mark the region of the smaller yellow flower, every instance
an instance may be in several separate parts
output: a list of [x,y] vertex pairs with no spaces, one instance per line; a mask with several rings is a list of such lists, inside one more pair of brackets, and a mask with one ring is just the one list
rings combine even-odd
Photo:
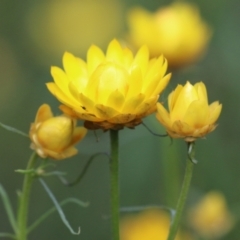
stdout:
[[218,238],[222,236],[231,230],[234,224],[234,220],[227,208],[226,201],[222,193],[216,191],[212,191],[205,196],[190,210],[189,215],[189,221],[191,225],[199,234],[207,239],[214,239]]
[[55,117],[53,115],[50,106],[46,104],[40,106],[36,115],[35,122],[31,124],[30,130],[29,134],[32,141],[30,148],[36,151],[40,157],[44,158],[49,157],[58,160],[64,159],[72,156],[77,154],[77,149],[73,147],[79,141],[86,135],[87,131],[84,127],[76,127],[76,121],[69,117],[63,115]]
[[164,125],[169,135],[174,138],[184,138],[188,142],[195,141],[197,137],[202,137],[214,130],[216,127],[215,121],[216,122],[221,112],[222,106],[218,101],[213,102],[212,104],[208,105],[208,98],[206,88],[203,82],[196,83],[193,87],[188,81],[184,86],[178,85],[176,89],[168,96],[168,102],[169,112],[165,109],[161,103],[157,103],[157,112],[156,116],[160,123]]
[[168,6],[159,9],[157,12],[153,13],[141,8],[136,8],[131,11],[128,19],[130,31],[129,36],[129,40],[133,45],[138,47],[145,43],[149,47],[150,53],[153,57],[163,54],[168,61],[171,67],[180,67],[191,63],[197,60],[203,53],[208,43],[211,36],[211,32],[208,26],[202,20],[197,7],[193,5],[179,2],[180,3],[174,3]]
[[[150,209],[152,210],[147,210],[135,215],[131,215],[126,217],[122,219],[120,227],[120,239],[123,240],[165,240],[167,239],[170,227],[170,216],[164,210]],[[179,239],[189,240],[191,239],[189,235],[183,234],[179,232],[175,240],[181,240]]]

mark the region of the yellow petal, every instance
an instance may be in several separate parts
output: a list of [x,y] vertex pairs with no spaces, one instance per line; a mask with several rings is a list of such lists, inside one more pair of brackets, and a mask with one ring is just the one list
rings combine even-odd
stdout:
[[74,79],[78,78],[83,75],[86,76],[87,74],[87,67],[85,62],[81,59],[76,57],[72,54],[68,52],[65,52],[63,56],[63,63],[64,69],[67,75],[71,80]]
[[96,116],[103,120],[108,120],[108,119],[113,117],[117,115],[118,113],[119,115],[119,112],[112,108],[107,106],[105,106],[101,104],[97,104],[95,107],[95,110]]
[[140,67],[135,65],[131,70],[129,74],[128,83],[128,90],[126,98],[127,100],[137,95],[142,92],[142,73]]
[[61,91],[55,83],[54,83],[51,82],[46,84],[49,91],[61,102],[67,105],[68,106],[74,107],[78,108],[79,103],[72,97],[71,98],[67,95]]
[[165,89],[169,82],[171,78],[171,73],[168,74],[162,78],[159,82],[157,86],[153,92],[151,96],[157,95],[163,93],[161,92]]
[[204,83],[203,82],[199,82],[194,85],[194,86],[198,94],[199,101],[200,100],[204,100],[208,105],[208,100],[207,91]]
[[116,64],[112,63],[108,62],[110,63],[103,64],[98,67],[91,77],[86,90],[86,95],[94,101],[95,99],[98,103],[102,104],[106,104],[107,100],[112,92],[116,91],[117,90],[123,94],[125,96],[126,94],[128,85],[127,84],[128,78],[129,76],[126,70],[122,67]]
[[115,109],[116,110],[120,112],[121,110],[125,99],[122,93],[117,90],[114,91],[110,94],[106,104],[108,106]]
[[193,101],[198,99],[198,96],[195,88],[194,88],[188,81],[184,86],[179,94],[174,107],[172,111],[170,112],[171,116],[171,120],[174,121],[181,120],[185,114],[189,106]]
[[147,70],[146,74],[144,80],[145,78],[144,84],[144,88],[148,85],[149,81],[157,75],[161,78],[165,75],[167,68],[167,63],[166,59],[162,56],[159,57],[159,58],[154,61],[151,61],[149,65],[151,65]]
[[108,122],[120,124],[127,123],[133,120],[136,116],[137,115],[131,114],[119,114],[114,117],[108,120],[110,121]]
[[74,145],[82,139],[84,138],[87,133],[87,129],[83,127],[76,127],[74,130],[72,138],[71,143],[70,145]]
[[59,108],[65,115],[71,117],[72,118],[76,118],[77,116],[74,110],[71,108],[65,105],[60,105]]
[[214,124],[217,120],[218,119],[222,109],[222,104],[218,104],[220,103],[217,101],[215,102],[213,102],[209,107],[210,114],[208,122],[208,124]]
[[123,113],[133,113],[138,106],[142,103],[145,98],[145,95],[140,93],[136,96],[134,96],[130,98],[125,102],[123,107],[122,110]]
[[91,113],[92,111],[92,114],[95,110],[95,103],[90,99],[82,93],[79,96],[79,98],[82,104],[82,107],[86,112]]
[[123,63],[126,69],[129,69],[133,61],[133,54],[131,50],[127,48],[124,48],[123,51],[124,56],[123,61]]
[[208,123],[209,113],[209,108],[205,100],[195,100],[197,101],[193,101],[189,106],[182,120],[182,121],[195,128],[200,128],[202,127]]
[[44,104],[40,106],[36,115],[35,122],[35,123],[42,122],[52,117],[53,117],[53,116],[50,106],[48,104]]
[[64,150],[65,151],[59,152],[55,152],[48,149],[44,149],[44,153],[45,152],[47,156],[49,156],[54,159],[57,160],[65,160],[63,159],[71,157],[77,154],[78,152],[78,150],[76,148],[72,147],[69,148]]
[[161,103],[157,103],[157,111],[156,116],[160,123],[164,125],[166,127],[170,129],[171,129],[171,124],[172,126],[171,120],[169,114],[166,109],[165,109]]
[[57,67],[53,67],[55,66],[51,67],[51,74],[54,79],[54,81],[58,87],[63,91],[61,92],[66,92],[66,93],[68,92],[68,88],[69,80],[65,72],[61,69]]
[[183,137],[192,136],[193,132],[194,132],[194,128],[190,126],[186,123],[179,120],[174,122],[173,121],[172,128],[173,132],[174,132],[180,136]]
[[140,66],[140,67],[142,71],[143,76],[144,76],[148,67],[149,57],[149,51],[146,45],[145,45],[141,47],[138,51],[133,61],[132,67],[133,66],[135,65]]
[[143,88],[144,93],[148,96],[152,94],[158,85],[161,79],[165,73],[166,71],[166,63],[164,67],[163,62],[163,57],[161,57],[157,59],[151,67],[146,73],[146,76],[144,77]]
[[112,61],[121,65],[123,64],[123,50],[119,42],[115,39],[111,41],[108,47],[106,55],[106,60],[108,61]]
[[94,45],[92,45],[89,49],[87,53],[87,64],[88,68],[89,76],[90,77],[94,70],[105,60],[105,56],[101,49],[98,47]]
[[170,93],[168,97],[168,105],[170,113],[171,112],[171,110],[172,112],[174,107],[180,92],[181,92],[183,87],[182,85],[178,85],[175,90]]
[[152,97],[143,101],[134,111],[133,113],[137,115],[138,116],[144,115],[144,113],[148,112],[148,110],[152,108],[153,105],[156,105],[157,99],[158,101],[158,96],[156,97],[157,96],[153,97]]

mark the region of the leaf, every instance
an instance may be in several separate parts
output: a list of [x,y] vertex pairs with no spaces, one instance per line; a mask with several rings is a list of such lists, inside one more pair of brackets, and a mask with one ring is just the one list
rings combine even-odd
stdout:
[[49,196],[54,204],[56,208],[56,209],[58,212],[61,219],[65,225],[70,231],[71,233],[75,235],[79,235],[80,233],[80,226],[77,232],[74,231],[70,225],[60,205],[51,191],[46,184],[42,178],[39,178],[39,180],[42,185]]
[[2,198],[3,202],[8,218],[13,229],[16,234],[17,231],[17,225],[15,217],[13,211],[10,200],[5,190],[1,184],[0,185],[0,194]]
[[4,124],[0,122],[0,127],[1,127],[6,130],[12,132],[23,136],[29,138],[28,134],[25,133],[21,131],[10,126]]

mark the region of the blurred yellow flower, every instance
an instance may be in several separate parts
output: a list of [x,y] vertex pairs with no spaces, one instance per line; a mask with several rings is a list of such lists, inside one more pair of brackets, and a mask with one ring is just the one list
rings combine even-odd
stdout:
[[205,196],[190,210],[189,215],[189,222],[194,229],[202,236],[203,236],[207,239],[213,239],[218,238],[222,236],[231,230],[234,224],[234,220],[227,208],[226,201],[224,197],[220,192],[212,191]]
[[169,112],[165,109],[161,103],[157,103],[157,112],[156,116],[160,123],[165,126],[169,135],[174,138],[185,138],[185,141],[190,142],[195,141],[197,137],[202,137],[212,131],[216,128],[216,122],[221,112],[222,106],[218,101],[213,102],[212,104],[208,105],[208,100],[206,88],[203,82],[196,83],[193,87],[188,81],[184,86],[178,85],[176,89],[168,96],[168,102]]
[[[120,226],[120,239],[123,240],[165,240],[167,239],[170,227],[170,216],[164,210],[150,209],[152,210],[147,210],[140,213],[136,215],[131,215],[122,219]],[[191,240],[190,236],[183,234],[179,233],[175,239],[176,240]]]
[[94,45],[89,48],[87,55],[87,62],[67,52],[63,55],[63,62],[64,70],[57,67],[51,67],[51,73],[54,79],[55,83],[47,83],[48,90],[64,105],[60,107],[62,111],[69,115],[85,120],[85,126],[90,129],[94,129],[101,128],[105,130],[112,129],[122,129],[124,126],[132,128],[141,123],[142,118],[156,111],[156,102],[158,101],[159,95],[164,89],[168,83],[170,78],[170,74],[164,76],[167,69],[167,62],[163,56],[149,60],[149,52],[146,46],[141,47],[135,57],[128,48],[122,48],[117,40],[112,40],[109,45],[105,56],[101,49]]
[[52,62],[56,62],[59,58],[59,54],[66,50],[81,55],[85,54],[86,50],[93,42],[102,47],[106,47],[108,41],[121,32],[124,26],[124,8],[122,2],[118,0],[49,0],[45,1],[38,1],[34,4],[29,4],[26,14],[26,30],[29,34],[29,38],[25,39],[31,41],[28,44],[35,59],[41,60],[43,64],[48,64]]
[[40,157],[45,158],[47,157],[59,160],[67,158],[77,154],[77,149],[73,147],[79,141],[86,135],[87,131],[84,127],[76,127],[76,121],[64,115],[55,117],[53,115],[51,109],[48,104],[42,104],[38,110],[35,120],[35,122],[31,124],[30,132],[29,134],[32,141],[30,147],[37,152]]
[[162,53],[167,59],[171,67],[180,67],[191,63],[197,60],[203,53],[211,37],[211,31],[207,25],[202,21],[197,7],[187,3],[178,2],[172,4],[169,6],[161,8],[156,13],[151,13],[144,9],[138,8],[133,9],[129,14],[128,20],[130,29],[129,34],[129,42],[138,47],[145,43],[149,48],[151,56],[157,56]]

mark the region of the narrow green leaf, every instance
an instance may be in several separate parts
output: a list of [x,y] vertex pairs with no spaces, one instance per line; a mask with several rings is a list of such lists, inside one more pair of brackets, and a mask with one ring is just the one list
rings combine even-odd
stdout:
[[6,130],[9,131],[11,131],[12,132],[23,136],[29,138],[28,134],[25,133],[21,131],[10,126],[4,124],[0,122],[0,127],[1,127]]
[[3,201],[4,206],[9,220],[12,227],[15,233],[17,232],[17,226],[16,219],[14,215],[13,210],[11,205],[10,200],[5,190],[1,184],[0,185],[0,194]]
[[34,173],[35,171],[35,169],[29,169],[25,170],[21,169],[18,169],[14,171],[20,173],[25,174]]
[[174,209],[161,205],[148,205],[146,206],[138,206],[126,207],[122,207],[120,208],[120,212],[138,212],[150,209],[160,209],[165,210],[169,212],[172,218],[174,216],[176,211]]
[[12,234],[8,233],[0,233],[0,238],[4,238],[3,237],[7,238],[16,239],[16,236]]
[[61,207],[53,194],[46,184],[43,179],[39,178],[39,180],[42,185],[49,196],[54,204],[58,212],[61,219],[65,225],[70,231],[71,233],[75,235],[79,235],[80,233],[80,226],[79,228],[77,232],[76,232],[73,230],[65,216],[65,215]]
[[[29,227],[28,232],[29,234],[32,231],[41,223],[52,214],[57,211],[56,207],[53,207],[50,209],[41,216]],[[74,203],[82,207],[86,207],[89,206],[89,203],[81,201],[77,199],[73,198],[70,198],[66,199],[59,203],[60,206],[63,206],[69,203]]]

